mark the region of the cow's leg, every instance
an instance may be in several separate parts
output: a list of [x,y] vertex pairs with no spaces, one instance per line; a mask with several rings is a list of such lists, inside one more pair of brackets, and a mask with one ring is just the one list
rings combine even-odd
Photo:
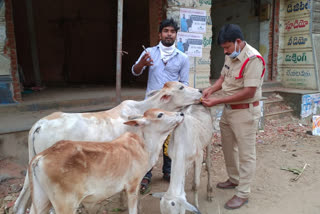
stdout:
[[37,214],[48,213],[51,207],[51,204],[47,195],[36,180],[37,179],[34,179],[33,183],[32,200],[33,198],[32,204],[30,210],[30,214]]
[[62,201],[60,202],[53,203],[53,205],[54,209],[57,214],[76,214],[77,212],[77,210],[78,206],[76,204],[78,203],[63,201],[61,200],[62,198],[57,199]]
[[196,157],[194,164],[195,169],[194,170],[194,187],[193,185],[194,193],[194,198],[195,206],[198,207],[199,207],[198,192],[198,191],[200,184],[201,164],[202,166],[203,155],[199,155],[199,157]]
[[131,186],[127,192],[128,202],[128,206],[129,214],[137,214],[138,204],[138,198],[139,188],[140,186],[138,182],[135,186]]
[[14,213],[19,214],[24,214],[28,205],[31,201],[30,194],[29,179],[28,175],[28,171],[27,171],[24,182],[23,188],[19,195],[19,196],[16,201],[14,205],[14,210],[13,208]]
[[211,157],[212,148],[212,144],[210,142],[206,148],[206,168],[208,176],[207,187],[207,200],[211,202],[213,198],[213,190],[211,182],[211,170],[212,166]]
[[76,214],[81,202],[79,198],[81,198],[76,193],[70,192],[65,192],[61,189],[56,189],[56,190],[54,193],[53,191],[49,193],[49,197],[52,205],[56,214]]
[[120,209],[124,210],[125,208],[125,202],[124,204],[125,198],[125,191],[124,190],[120,192],[119,196],[120,198],[119,199],[120,203],[119,207],[120,205]]

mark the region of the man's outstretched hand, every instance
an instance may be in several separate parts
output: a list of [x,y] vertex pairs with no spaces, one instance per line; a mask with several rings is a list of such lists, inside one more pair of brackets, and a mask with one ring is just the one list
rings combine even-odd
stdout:
[[139,62],[139,64],[140,62],[142,67],[147,66],[151,66],[153,65],[153,61],[149,52],[146,52],[144,56],[143,56]]
[[219,99],[215,98],[206,98],[202,97],[201,101],[203,105],[207,107],[211,107],[215,105],[220,104],[220,103]]

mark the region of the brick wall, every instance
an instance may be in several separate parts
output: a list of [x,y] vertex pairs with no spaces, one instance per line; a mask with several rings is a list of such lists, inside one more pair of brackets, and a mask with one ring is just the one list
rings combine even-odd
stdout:
[[158,44],[159,42],[159,38],[158,34],[159,30],[159,25],[161,21],[165,18],[166,18],[166,12],[167,4],[166,0],[149,0],[149,7],[150,33],[150,46],[154,46]]
[[12,10],[12,4],[11,0],[5,0],[5,13],[6,33],[6,39],[7,37],[6,43],[4,49],[4,54],[10,58],[11,64],[11,71],[13,90],[13,96],[14,100],[18,101],[22,101],[21,92],[21,88],[19,78],[17,63],[17,57],[15,40],[14,29],[13,17]]

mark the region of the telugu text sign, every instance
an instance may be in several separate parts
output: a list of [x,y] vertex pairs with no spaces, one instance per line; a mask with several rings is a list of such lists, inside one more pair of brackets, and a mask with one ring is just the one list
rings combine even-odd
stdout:
[[312,46],[311,39],[310,35],[306,34],[301,35],[293,34],[288,34],[283,37],[283,40],[280,41],[282,44],[279,45],[285,49],[294,49],[307,48],[311,48]]
[[316,89],[317,87],[315,74],[314,69],[294,68],[280,68],[278,73],[281,73],[281,81],[284,86],[290,88],[313,89]]
[[310,25],[310,17],[301,17],[299,18],[293,17],[287,20],[281,20],[280,23],[280,32],[283,33],[293,33],[305,31],[309,31]]
[[282,14],[286,17],[293,16],[299,16],[310,13],[311,4],[310,0],[292,0],[290,1],[284,1],[284,2],[280,7],[280,11],[284,13]]
[[294,52],[287,52],[279,54],[278,60],[278,64],[295,65],[303,64],[307,64],[310,65],[314,63],[313,60],[313,52],[311,51],[296,51]]

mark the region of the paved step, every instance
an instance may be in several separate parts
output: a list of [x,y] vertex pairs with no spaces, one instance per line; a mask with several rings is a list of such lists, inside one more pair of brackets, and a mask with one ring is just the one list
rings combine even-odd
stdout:
[[265,120],[272,119],[277,119],[282,118],[288,116],[292,116],[293,112],[293,109],[285,103],[284,99],[279,94],[275,93],[274,93],[267,97],[267,98],[264,102],[264,114]]
[[[71,113],[88,112],[101,111],[110,109],[116,106],[116,95],[115,90],[103,87],[97,88],[74,88],[62,89],[49,89],[24,96],[24,101],[20,103],[4,105],[0,105],[0,134],[29,130],[35,122],[43,117],[55,112],[59,111]],[[133,89],[123,89],[121,95],[121,100],[143,100],[145,95],[145,89]]]
[[293,112],[292,108],[291,110],[285,110],[273,112],[267,113],[264,115],[265,119],[265,120],[272,119],[280,119],[288,116],[292,116]]

